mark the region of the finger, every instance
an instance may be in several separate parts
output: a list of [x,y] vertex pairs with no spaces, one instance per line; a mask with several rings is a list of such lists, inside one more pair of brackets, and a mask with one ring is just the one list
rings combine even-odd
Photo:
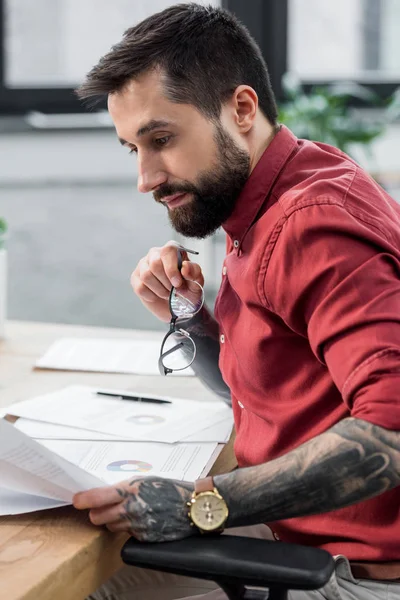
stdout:
[[126,494],[122,486],[110,486],[93,489],[75,494],[73,498],[73,504],[76,509],[88,509],[108,506],[114,504],[120,503],[125,499]]
[[127,522],[126,515],[126,511],[125,511],[122,503],[119,503],[99,508],[92,508],[89,513],[89,517],[91,522],[95,525],[105,525],[114,523]]
[[172,285],[165,271],[162,259],[161,257],[160,248],[154,248],[149,251],[147,257],[147,261],[151,271],[154,275],[162,284],[169,292]]
[[181,275],[187,280],[197,281],[200,285],[204,286],[204,277],[202,273],[202,270],[199,264],[184,260],[182,264]]
[[[164,246],[160,250],[160,257],[162,261],[165,274],[170,282],[174,287],[179,287],[182,283],[184,281],[178,268],[178,248],[182,248],[175,242],[170,242]],[[181,250],[183,258],[187,260],[187,256],[186,252]]]
[[153,293],[143,282],[140,278],[138,266],[132,274],[130,279],[131,285],[136,295],[144,302],[153,303],[160,300],[160,297]]
[[141,260],[138,265],[139,269],[139,278],[143,285],[155,295],[156,297],[166,299],[168,298],[171,285],[163,270],[162,262],[158,259],[158,266],[155,259],[150,265],[147,258]]
[[118,532],[127,531],[131,535],[137,539],[140,539],[140,535],[136,530],[132,529],[132,525],[127,521],[123,521],[125,522],[118,522],[107,524],[106,526],[108,530],[114,532]]

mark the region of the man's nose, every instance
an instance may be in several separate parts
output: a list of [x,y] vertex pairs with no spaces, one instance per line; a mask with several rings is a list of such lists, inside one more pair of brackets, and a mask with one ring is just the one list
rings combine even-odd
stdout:
[[144,164],[144,161],[138,161],[138,175],[137,188],[139,192],[143,193],[147,193],[155,190],[161,185],[167,181],[167,174],[161,169],[159,165],[150,166],[150,163]]

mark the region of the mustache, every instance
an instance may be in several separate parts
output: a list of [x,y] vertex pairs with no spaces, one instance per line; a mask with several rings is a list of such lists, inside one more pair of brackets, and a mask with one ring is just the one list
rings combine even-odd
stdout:
[[158,202],[161,203],[165,197],[180,193],[193,193],[193,194],[197,193],[196,187],[188,183],[184,184],[175,184],[177,185],[170,184],[166,184],[159,187],[153,194],[154,199]]

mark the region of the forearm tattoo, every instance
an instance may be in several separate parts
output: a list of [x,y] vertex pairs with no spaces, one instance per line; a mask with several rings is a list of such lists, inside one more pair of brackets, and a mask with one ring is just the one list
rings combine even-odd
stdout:
[[224,381],[218,364],[219,360],[219,329],[218,324],[206,307],[204,306],[200,312],[192,318],[186,321],[181,323],[181,327],[190,333],[196,346],[196,357],[194,361],[191,365],[197,377],[212,391],[221,397],[226,403],[231,404],[231,397],[229,388]]
[[238,526],[262,523],[320,513],[324,513],[369,499],[395,487],[400,484],[400,433],[382,428],[359,419],[349,418],[343,420],[326,432],[279,458],[261,465],[237,470],[229,474],[215,477],[216,486],[227,502],[229,509],[228,526]]
[[199,313],[187,321],[187,323],[184,328],[197,338],[204,338],[211,342],[218,342],[219,347],[219,328],[218,324],[206,306],[203,306]]

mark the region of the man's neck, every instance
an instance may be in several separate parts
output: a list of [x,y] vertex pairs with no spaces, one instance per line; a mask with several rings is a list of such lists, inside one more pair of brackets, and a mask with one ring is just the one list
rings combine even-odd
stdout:
[[250,167],[250,173],[252,172],[263,154],[270,144],[279,130],[281,125],[271,125],[264,117],[259,127],[256,128],[256,132],[255,136],[254,145],[255,150],[251,158]]

